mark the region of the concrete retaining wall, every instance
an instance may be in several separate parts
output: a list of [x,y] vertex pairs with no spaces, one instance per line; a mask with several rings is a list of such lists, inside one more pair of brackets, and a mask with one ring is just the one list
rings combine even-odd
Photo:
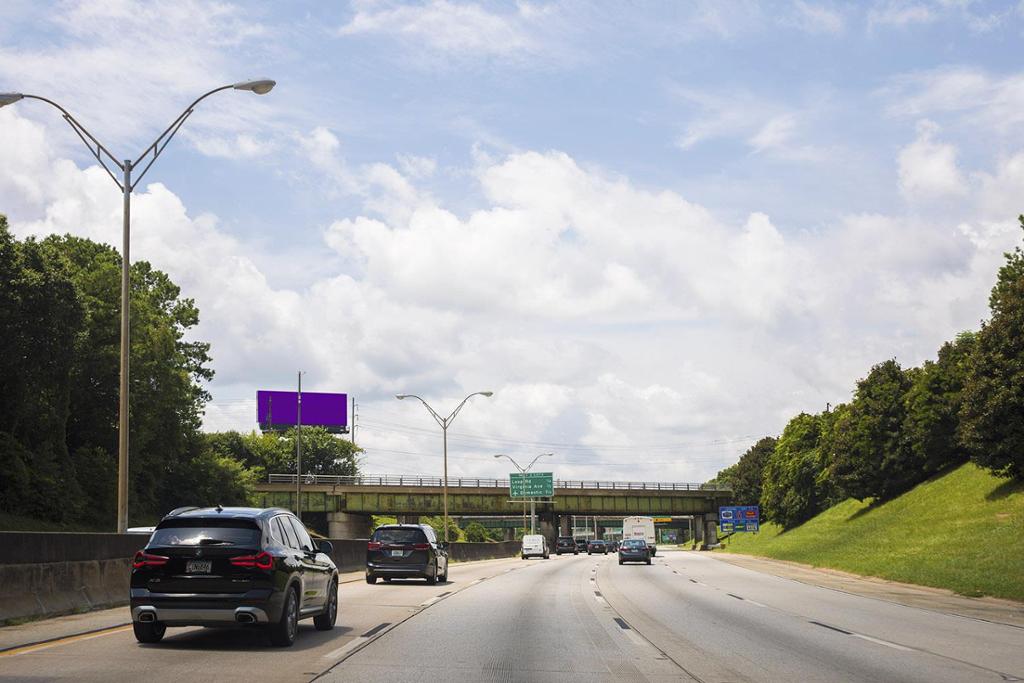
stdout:
[[[146,535],[45,532],[0,532],[0,624],[12,620],[53,616],[127,604],[131,557],[147,543]],[[517,542],[497,543],[453,543],[450,552],[451,561],[468,561],[510,557],[518,554],[521,545]],[[365,562],[367,540],[330,539],[334,548],[332,558],[342,572],[362,570]]]

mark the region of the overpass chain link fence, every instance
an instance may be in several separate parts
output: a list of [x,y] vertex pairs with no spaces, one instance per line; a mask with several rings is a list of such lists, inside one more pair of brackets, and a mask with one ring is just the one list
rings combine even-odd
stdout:
[[[555,479],[554,489],[570,490],[577,489],[663,491],[733,491],[730,486],[706,483],[567,480]],[[302,477],[302,484],[307,485],[350,486],[406,486],[439,487],[443,486],[443,477],[408,475],[319,475],[309,474]],[[448,477],[448,488],[509,488],[510,483],[508,479]],[[297,474],[269,474],[269,484],[295,484]]]

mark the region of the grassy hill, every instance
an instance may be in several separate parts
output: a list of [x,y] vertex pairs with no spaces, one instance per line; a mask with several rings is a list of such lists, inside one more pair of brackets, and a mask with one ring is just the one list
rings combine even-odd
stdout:
[[986,595],[1024,600],[1024,482],[996,478],[973,465],[967,464],[923,483],[898,498],[876,507],[850,499],[837,505],[800,526],[783,533],[776,525],[764,525],[760,534],[736,534],[726,541],[727,551],[781,559],[921,585],[946,588],[968,596]]

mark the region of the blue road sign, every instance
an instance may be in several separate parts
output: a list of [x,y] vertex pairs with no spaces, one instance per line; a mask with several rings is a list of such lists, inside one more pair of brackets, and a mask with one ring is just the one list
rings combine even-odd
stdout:
[[747,532],[759,532],[759,506],[724,506],[719,508],[720,533]]

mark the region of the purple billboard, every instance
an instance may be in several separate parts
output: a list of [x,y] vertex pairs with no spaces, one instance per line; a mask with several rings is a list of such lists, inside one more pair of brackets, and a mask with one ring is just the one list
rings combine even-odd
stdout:
[[[343,393],[328,393],[302,392],[301,422],[303,426],[320,426],[332,433],[348,433],[348,396]],[[295,427],[298,421],[298,394],[294,391],[257,391],[258,421],[262,431],[278,431]]]

